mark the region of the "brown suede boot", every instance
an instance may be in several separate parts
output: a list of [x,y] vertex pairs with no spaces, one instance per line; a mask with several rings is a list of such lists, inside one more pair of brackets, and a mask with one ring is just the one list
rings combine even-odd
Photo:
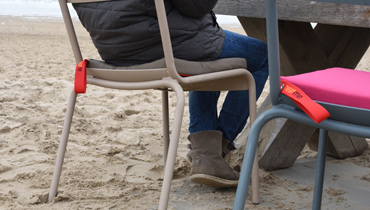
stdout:
[[238,183],[239,173],[230,168],[230,167],[224,160],[222,156],[222,131],[211,130],[207,131],[203,131],[192,134],[188,137],[191,144],[192,151],[190,154],[192,159],[191,172],[190,180],[197,183],[217,188],[236,187]]
[[[224,159],[226,155],[227,155],[232,151],[236,149],[235,145],[229,140],[223,137],[222,140],[222,152],[221,154]],[[188,144],[187,146],[189,150],[185,157],[184,157],[187,162],[191,165],[192,159],[191,155],[192,151],[191,144]],[[190,142],[190,135],[189,134],[188,139]]]

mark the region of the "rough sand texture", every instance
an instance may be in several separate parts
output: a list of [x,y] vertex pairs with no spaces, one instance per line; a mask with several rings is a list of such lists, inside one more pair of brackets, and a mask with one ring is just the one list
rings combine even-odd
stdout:
[[[74,117],[59,187],[59,193],[52,204],[45,204],[50,185],[68,97],[73,86],[74,60],[63,23],[55,21],[35,21],[6,17],[0,17],[0,182],[0,209],[35,209],[39,210],[56,209],[156,209],[158,204],[163,169],[161,131],[161,92],[152,90],[146,91],[126,91],[110,90],[92,86],[88,86],[87,94],[79,95]],[[231,209],[235,194],[235,189],[216,190],[194,184],[188,180],[189,167],[181,156],[186,154],[188,115],[186,106],[172,191],[170,197],[169,209]],[[310,193],[301,196],[308,198],[312,195],[312,185],[299,185],[294,181],[282,179],[272,173],[261,171],[261,191],[262,205],[252,206],[249,198],[247,206],[252,209],[305,209],[310,207],[310,199],[303,202],[289,195],[295,195],[305,191]],[[79,24],[77,30],[81,38],[80,44],[85,58],[100,58],[86,33]],[[362,156],[343,161],[369,167],[370,154],[368,149]],[[370,56],[368,52],[357,69],[370,70]],[[334,188],[328,195],[334,203],[346,202],[339,199],[342,192],[336,192]],[[175,105],[174,95],[170,94],[170,104],[172,112]],[[304,157],[315,156],[314,152],[305,150]],[[370,175],[357,178],[370,182]],[[243,31],[240,27],[234,27],[230,30]]]

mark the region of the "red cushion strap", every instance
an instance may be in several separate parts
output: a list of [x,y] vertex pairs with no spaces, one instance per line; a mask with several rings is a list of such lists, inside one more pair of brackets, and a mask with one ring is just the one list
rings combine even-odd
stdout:
[[180,76],[185,77],[194,76],[192,75],[179,73]]
[[321,105],[314,101],[308,96],[299,88],[291,83],[287,82],[288,81],[281,80],[281,93],[288,96],[291,99],[311,118],[317,123],[319,123],[324,120],[330,116],[329,112],[323,107]]
[[86,67],[88,62],[89,61],[85,59],[76,65],[75,76],[75,80],[74,85],[75,93],[77,94],[81,93],[85,93],[86,91],[86,82],[87,84],[86,77]]

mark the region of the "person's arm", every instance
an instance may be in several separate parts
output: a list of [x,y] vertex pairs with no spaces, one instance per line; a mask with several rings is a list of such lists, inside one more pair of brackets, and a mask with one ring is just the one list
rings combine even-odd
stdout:
[[172,0],[173,3],[176,9],[180,11],[183,15],[193,18],[200,18],[202,17],[213,9],[216,4],[218,0]]

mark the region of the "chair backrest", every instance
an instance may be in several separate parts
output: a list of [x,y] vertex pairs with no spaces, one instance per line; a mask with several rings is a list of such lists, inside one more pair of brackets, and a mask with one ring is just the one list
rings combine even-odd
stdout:
[[[87,69],[87,74],[95,77],[97,76],[102,79],[113,80],[118,78],[121,82],[123,81],[119,78],[124,78],[125,82],[147,81],[165,78],[168,77],[178,81],[183,85],[189,87],[183,89],[192,89],[194,81],[196,83],[199,78],[189,78],[185,79],[178,74],[187,74],[194,69],[201,74],[229,70],[241,68],[246,69],[247,65],[245,59],[241,58],[229,58],[212,61],[196,62],[177,59],[174,58],[172,48],[169,30],[165,8],[163,0],[153,0],[155,4],[164,54],[164,59],[140,65],[130,66],[129,68],[122,68],[118,69],[113,66],[105,65],[97,65],[89,62]],[[109,0],[59,0],[60,5],[70,41],[77,64],[83,59],[79,46],[72,20],[66,3],[79,3],[96,2],[111,1]],[[232,89],[236,90],[245,89],[244,85],[240,85],[238,82],[234,82],[236,85],[230,88],[229,84],[227,88],[220,87],[220,89]],[[220,79],[220,75],[214,75],[210,74],[208,81]],[[233,76],[233,71],[227,71],[224,76],[226,75]],[[117,77],[118,70],[122,70],[123,69],[126,71],[119,71],[119,77]],[[194,72],[190,75],[196,75]],[[214,88],[219,89],[215,85]]]
[[[157,75],[161,75],[166,74],[170,77],[174,79],[181,80],[181,77],[177,73],[174,61],[170,36],[167,22],[167,18],[166,14],[163,0],[152,0],[155,2],[157,15],[158,19],[163,48],[165,61],[166,65],[166,68],[161,68],[156,70]],[[80,3],[97,2],[112,1],[110,0],[59,0],[60,5],[62,12],[63,17],[67,30],[70,41],[73,51],[75,58],[77,64],[83,59],[79,46],[78,41],[73,24],[68,8],[67,3]],[[154,69],[142,69],[142,71],[138,71],[139,76],[146,76]]]
[[281,103],[280,98],[280,63],[279,44],[278,23],[277,4],[276,0],[266,0],[266,18],[267,36],[268,46],[269,70],[270,80],[269,78],[270,84],[270,92],[271,102],[273,105],[277,105]]

